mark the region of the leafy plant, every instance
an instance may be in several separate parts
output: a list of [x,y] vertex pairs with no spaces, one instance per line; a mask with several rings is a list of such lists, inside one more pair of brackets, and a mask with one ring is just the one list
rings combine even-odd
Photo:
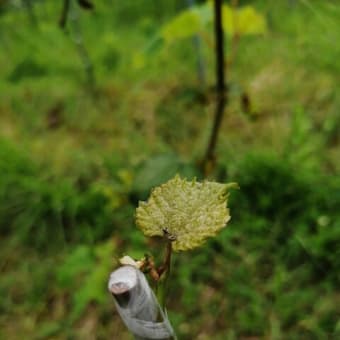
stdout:
[[223,228],[230,219],[229,211],[227,207],[227,193],[230,188],[238,186],[234,183],[224,184],[206,181],[202,183],[195,181],[188,181],[177,175],[166,183],[153,189],[150,197],[147,202],[140,202],[136,212],[136,223],[146,236],[161,236],[166,240],[167,248],[164,263],[156,269],[153,258],[147,255],[144,258],[137,262],[128,256],[125,256],[120,260],[121,264],[134,266],[144,271],[149,272],[151,277],[158,283],[157,287],[157,291],[160,301],[162,307],[165,308],[166,284],[168,280],[170,271],[172,248],[176,251],[186,251],[200,246],[208,237],[216,235],[219,230]]

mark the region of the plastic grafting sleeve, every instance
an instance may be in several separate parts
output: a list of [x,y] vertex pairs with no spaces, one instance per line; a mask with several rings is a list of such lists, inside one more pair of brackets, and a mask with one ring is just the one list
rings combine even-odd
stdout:
[[[135,336],[150,339],[163,339],[176,338],[168,318],[160,306],[143,273],[135,267],[127,265],[119,268],[111,274],[108,285],[109,291],[113,294],[117,310],[123,321],[127,327]],[[123,301],[120,299],[119,294],[114,293],[116,287],[122,287],[125,295]]]

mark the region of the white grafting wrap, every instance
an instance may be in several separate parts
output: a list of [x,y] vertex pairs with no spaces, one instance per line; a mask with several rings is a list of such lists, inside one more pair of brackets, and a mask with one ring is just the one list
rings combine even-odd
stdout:
[[[114,299],[117,310],[126,326],[135,336],[147,339],[167,339],[175,336],[174,332],[171,326],[167,316],[163,311],[158,302],[143,273],[135,267],[128,265],[119,268],[115,271],[111,273],[108,285],[108,290],[112,293],[112,287],[122,286],[126,287],[129,295],[126,305],[122,306]],[[162,321],[157,321],[160,315]]]

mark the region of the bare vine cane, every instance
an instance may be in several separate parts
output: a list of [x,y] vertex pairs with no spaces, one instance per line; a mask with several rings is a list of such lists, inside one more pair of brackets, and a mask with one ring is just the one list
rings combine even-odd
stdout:
[[214,18],[215,40],[216,71],[216,106],[214,120],[210,135],[209,141],[205,153],[203,160],[201,162],[201,166],[203,173],[207,176],[211,174],[216,164],[216,158],[215,151],[219,133],[222,123],[225,107],[228,101],[228,95],[226,83],[226,72],[224,62],[224,36],[222,22],[222,0],[214,0]]
[[167,243],[166,246],[166,250],[165,255],[164,262],[157,270],[159,277],[157,281],[157,296],[163,310],[166,310],[166,299],[168,288],[168,284],[170,273],[171,268],[172,248],[172,243],[177,240],[177,236],[170,233],[167,228],[163,228],[163,233]]

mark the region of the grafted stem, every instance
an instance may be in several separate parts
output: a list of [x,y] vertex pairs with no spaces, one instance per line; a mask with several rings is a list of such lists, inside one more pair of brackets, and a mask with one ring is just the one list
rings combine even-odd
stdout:
[[169,273],[171,264],[172,248],[172,243],[169,239],[167,242],[166,252],[165,255],[164,262],[157,270],[160,278],[164,272],[165,272]]

